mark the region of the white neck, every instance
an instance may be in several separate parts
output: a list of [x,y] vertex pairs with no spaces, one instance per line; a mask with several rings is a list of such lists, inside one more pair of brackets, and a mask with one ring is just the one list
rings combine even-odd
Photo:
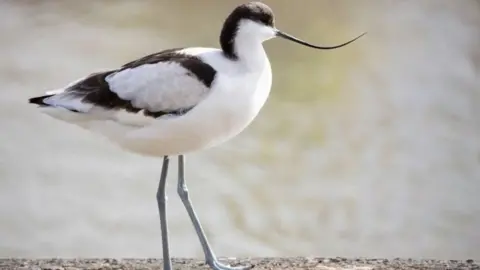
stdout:
[[248,69],[255,70],[262,70],[268,61],[268,59],[262,44],[265,41],[275,36],[273,29],[270,27],[258,24],[257,22],[253,22],[249,20],[243,20],[238,24],[238,29],[233,38],[233,42],[234,52],[237,57],[237,61],[242,62]]
[[238,61],[244,64],[248,69],[255,70],[262,70],[268,60],[266,53],[261,42],[256,37],[248,36],[243,36],[240,32],[235,39],[234,44],[235,52],[238,57]]

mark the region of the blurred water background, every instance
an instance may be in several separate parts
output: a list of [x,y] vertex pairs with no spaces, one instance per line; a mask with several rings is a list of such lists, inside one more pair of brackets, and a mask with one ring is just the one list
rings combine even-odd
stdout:
[[[268,41],[265,46],[271,60],[274,77],[272,95],[256,121],[238,137],[222,146],[187,156],[187,180],[193,201],[217,254],[221,256],[293,256],[297,255],[452,258],[480,258],[480,1],[421,0],[305,1],[265,0],[274,9],[278,28],[314,43],[328,45],[339,44],[367,30],[368,35],[347,47],[332,51],[317,51],[280,40]],[[161,257],[161,241],[155,196],[162,161],[124,152],[100,136],[40,114],[26,102],[27,98],[61,86],[94,70],[115,67],[138,57],[166,48],[182,46],[218,46],[219,31],[226,16],[240,1],[147,0],[143,1],[2,0],[0,8],[0,256],[47,257]],[[169,223],[173,256],[204,257],[187,215],[176,194],[175,161],[169,179]]]

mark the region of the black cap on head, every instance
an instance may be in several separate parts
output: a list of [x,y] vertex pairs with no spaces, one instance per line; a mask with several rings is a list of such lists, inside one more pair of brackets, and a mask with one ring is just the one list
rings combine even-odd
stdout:
[[226,19],[223,26],[220,37],[220,43],[224,52],[225,52],[228,57],[232,58],[236,58],[234,51],[234,40],[240,21],[244,19],[251,20],[256,22],[267,26],[274,27],[274,16],[273,12],[270,7],[265,4],[261,2],[252,1],[248,3],[240,5],[234,9]]
[[234,21],[237,22],[243,19],[246,19],[254,21],[264,25],[274,27],[274,16],[273,12],[270,7],[265,4],[261,2],[257,2],[253,1],[246,4],[243,4],[235,8],[226,20],[226,22]]

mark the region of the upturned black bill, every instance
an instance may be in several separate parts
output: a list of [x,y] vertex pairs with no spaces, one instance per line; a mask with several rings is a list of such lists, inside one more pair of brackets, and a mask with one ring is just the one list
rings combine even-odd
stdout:
[[317,46],[306,42],[290,35],[285,33],[278,30],[276,32],[276,36],[295,42],[311,48],[320,49],[326,50],[339,48],[347,45],[353,42],[361,37],[366,34],[366,32],[351,40],[342,44],[333,46]]

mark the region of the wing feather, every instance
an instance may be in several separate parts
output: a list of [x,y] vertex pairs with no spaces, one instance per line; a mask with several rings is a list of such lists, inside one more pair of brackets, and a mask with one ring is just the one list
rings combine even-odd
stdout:
[[98,107],[109,110],[125,110],[129,112],[138,112],[143,109],[146,116],[158,117],[167,114],[183,114],[195,106],[208,95],[216,74],[215,69],[196,56],[183,53],[177,49],[172,49],[149,55],[123,65],[120,69],[94,73],[69,85],[62,91],[56,91],[50,95],[30,99],[31,103],[50,106],[61,107],[78,112],[90,112],[92,108]]

